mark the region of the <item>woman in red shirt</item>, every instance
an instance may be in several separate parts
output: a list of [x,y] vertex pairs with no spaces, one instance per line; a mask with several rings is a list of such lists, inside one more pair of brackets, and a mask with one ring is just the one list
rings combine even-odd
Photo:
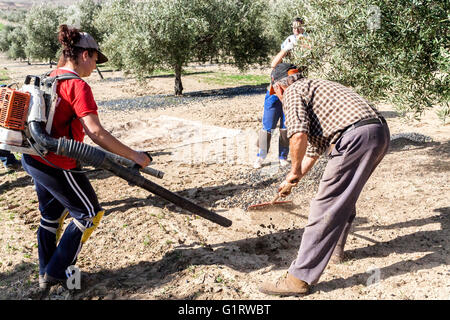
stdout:
[[[64,285],[67,278],[71,277],[71,271],[83,244],[98,225],[104,213],[99,204],[96,194],[84,173],[78,172],[76,161],[68,157],[60,156],[50,152],[46,157],[46,161],[37,156],[24,155],[22,159],[23,168],[34,178],[41,216],[40,226],[38,230],[39,276],[39,288],[45,293],[54,284],[60,283]],[[104,149],[134,161],[142,167],[147,167],[151,159],[144,153],[133,150],[119,141],[103,128],[98,117],[97,108],[90,86],[81,78],[89,76],[96,67],[96,63],[105,63],[108,59],[100,51],[96,42],[91,36],[76,29],[61,24],[57,40],[64,46],[58,68],[49,75],[54,76],[70,72],[80,78],[60,81],[57,88],[58,100],[50,134],[54,138],[65,137],[82,142],[86,134],[97,144]],[[69,213],[73,218],[61,237],[63,222]]]

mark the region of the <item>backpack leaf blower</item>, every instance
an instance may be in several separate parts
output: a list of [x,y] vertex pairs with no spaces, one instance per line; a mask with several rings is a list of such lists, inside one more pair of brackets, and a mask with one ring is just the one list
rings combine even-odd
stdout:
[[[231,226],[232,221],[192,202],[143,177],[139,172],[130,167],[136,164],[132,161],[101,149],[87,144],[63,137],[57,139],[50,136],[51,124],[57,101],[56,88],[57,82],[73,78],[73,74],[69,75],[65,74],[55,77],[51,77],[47,74],[41,77],[28,75],[21,89],[15,90],[8,87],[0,87],[0,149],[29,154],[38,155],[53,152],[58,155],[69,157],[95,168],[107,170],[130,183],[140,187],[192,213],[225,227]],[[159,178],[163,178],[163,172],[148,167],[139,169],[143,172]],[[35,84],[30,84],[33,77]]]

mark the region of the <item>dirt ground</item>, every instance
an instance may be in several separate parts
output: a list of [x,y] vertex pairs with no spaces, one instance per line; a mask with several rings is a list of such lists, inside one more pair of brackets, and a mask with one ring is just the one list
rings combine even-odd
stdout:
[[[170,102],[160,107],[145,107],[132,110],[125,107],[112,109],[108,107],[108,102],[173,93],[173,78],[168,76],[149,77],[143,85],[113,70],[104,70],[102,80],[96,72],[87,79],[99,105],[99,114],[103,125],[122,141],[137,149],[152,151],[154,159],[152,167],[166,173],[162,180],[147,176],[151,180],[233,221],[233,226],[226,228],[182,210],[150,193],[104,171],[87,173],[106,212],[101,224],[81,250],[77,263],[82,275],[82,290],[72,295],[62,291],[53,292],[50,299],[272,299],[300,299],[265,296],[257,290],[261,282],[282,276],[296,255],[307,219],[309,203],[315,192],[314,188],[301,190],[291,197],[293,205],[250,212],[239,207],[221,207],[225,198],[229,199],[255,187],[245,179],[254,172],[254,140],[261,121],[264,93],[227,95],[217,99],[194,99],[184,103]],[[328,265],[319,282],[305,300],[330,299],[450,299],[450,293],[450,171],[450,126],[442,124],[433,111],[428,111],[419,122],[400,118],[391,105],[378,105],[379,109],[387,119],[392,134],[417,133],[431,137],[432,142],[394,141],[388,153],[366,185],[357,204],[357,215],[346,246],[346,260],[342,263]],[[0,168],[0,299],[35,299],[38,285],[38,266],[36,232],[40,217],[37,200],[30,177],[23,171],[9,172]],[[238,73],[231,67],[193,66],[183,78],[184,93],[205,92],[214,95],[215,90],[225,90],[232,86],[206,84],[203,77],[205,70]],[[0,68],[6,69],[11,80],[21,82],[26,74],[41,74],[48,70],[48,65],[13,62],[1,57]],[[244,144],[246,152],[237,158],[215,148],[228,138],[237,150]],[[272,139],[269,168],[276,167],[276,139]],[[194,149],[179,149],[185,146],[200,145],[199,154]],[[198,130],[197,124],[201,124],[201,139],[196,141]],[[253,73],[268,74],[268,70],[258,69]],[[244,141],[236,140],[237,136],[245,136]]]

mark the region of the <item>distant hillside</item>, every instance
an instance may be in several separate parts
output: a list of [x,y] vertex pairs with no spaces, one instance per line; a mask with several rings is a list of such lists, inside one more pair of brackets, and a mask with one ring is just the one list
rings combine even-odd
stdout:
[[[15,1],[7,0],[0,0],[0,10],[23,9],[27,9],[31,8],[34,4],[47,3],[49,2],[46,0],[13,0]],[[51,3],[53,4],[66,5],[68,6],[75,3],[79,1],[80,0],[52,0]]]

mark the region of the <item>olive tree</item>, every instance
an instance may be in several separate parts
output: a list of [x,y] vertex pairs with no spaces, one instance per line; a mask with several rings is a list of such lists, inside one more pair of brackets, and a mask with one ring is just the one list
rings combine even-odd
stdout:
[[58,7],[54,7],[47,5],[40,5],[38,6],[33,6],[28,13],[25,20],[25,32],[27,40],[27,44],[25,48],[26,55],[30,58],[49,61],[51,67],[52,63],[52,59],[56,59],[60,45],[57,38],[58,28],[63,20],[64,9]]
[[22,27],[15,27],[15,28],[11,30],[8,34],[9,46],[8,53],[8,57],[12,58],[13,59],[26,59],[27,57],[25,52],[25,48],[27,40],[25,32]]
[[110,58],[112,64],[135,73],[140,78],[154,71],[155,68],[171,68],[175,74],[175,95],[181,95],[183,89],[181,79],[182,68],[192,61],[204,62],[213,59],[233,64],[242,69],[252,63],[263,63],[267,58],[268,40],[262,36],[264,29],[262,21],[264,9],[262,1],[240,0],[146,0],[142,1],[120,0],[113,0],[103,5],[96,24],[104,33],[104,39],[102,46]]
[[292,7],[293,2],[306,21],[312,46],[309,50],[297,45],[290,60],[296,64],[308,66],[309,75],[335,80],[352,87],[371,100],[392,102],[403,113],[411,113],[418,118],[427,107],[440,106],[440,114],[442,118],[448,117],[449,107],[449,33],[448,2],[436,0],[372,0],[368,1],[356,0],[339,1],[329,0],[306,1],[302,0],[278,0],[278,8],[282,11],[285,3]]
[[9,49],[11,42],[8,36],[10,32],[15,28],[6,24],[1,31],[0,29],[0,52],[7,52]]

